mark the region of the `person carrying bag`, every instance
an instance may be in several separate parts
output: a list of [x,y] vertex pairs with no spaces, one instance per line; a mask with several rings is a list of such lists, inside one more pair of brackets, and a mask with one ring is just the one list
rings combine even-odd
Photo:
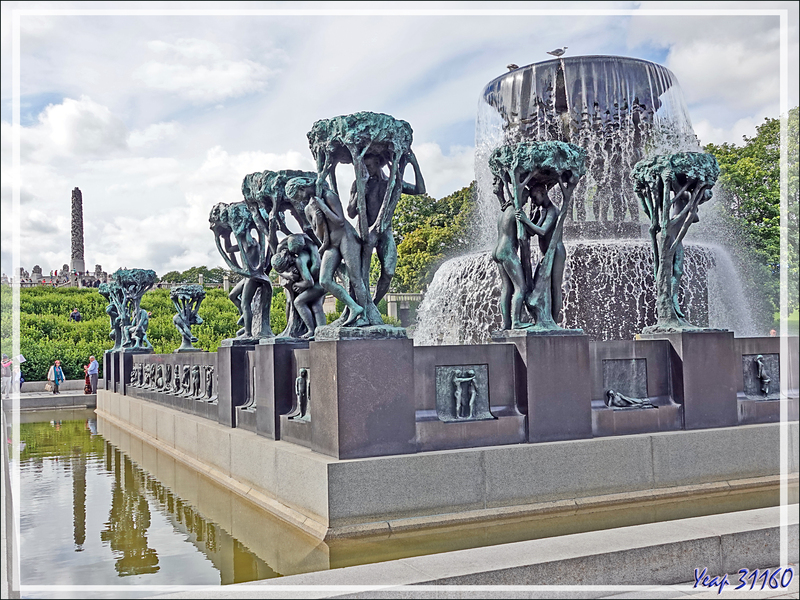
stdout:
[[59,390],[59,386],[65,379],[61,366],[61,362],[59,360],[55,360],[53,365],[49,369],[47,377],[47,382],[45,386],[45,391],[52,391],[53,394],[60,394]]

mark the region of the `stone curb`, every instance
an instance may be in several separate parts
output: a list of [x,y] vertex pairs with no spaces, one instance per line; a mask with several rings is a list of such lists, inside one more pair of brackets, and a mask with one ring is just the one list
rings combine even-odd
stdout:
[[[547,597],[607,597],[623,592],[632,592],[619,597],[635,597],[649,587],[682,584],[657,597],[676,597],[708,591],[685,584],[693,578],[695,568],[707,568],[710,576],[736,572],[740,568],[754,568],[778,564],[780,543],[779,507],[767,508],[648,524],[397,560],[228,586],[155,596],[161,598],[359,598],[542,597],[543,591],[556,592]],[[798,504],[790,507],[787,531],[790,564],[798,561]],[[467,586],[504,586],[494,590],[487,588],[478,596]],[[781,595],[781,590],[771,590],[775,598]],[[565,586],[561,592],[556,586]]]

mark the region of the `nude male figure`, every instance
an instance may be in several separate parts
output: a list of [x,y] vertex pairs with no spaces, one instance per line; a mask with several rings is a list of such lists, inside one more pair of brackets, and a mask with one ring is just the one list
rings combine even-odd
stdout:
[[[367,221],[369,228],[374,225],[385,198],[389,180],[383,171],[383,167],[386,163],[381,157],[375,154],[368,154],[363,158],[367,170],[366,193]],[[378,239],[375,248],[381,267],[381,273],[376,288],[376,292],[373,301],[376,305],[388,291],[391,280],[394,275],[397,263],[397,250],[391,225],[383,232],[378,234]],[[416,158],[413,152],[409,152],[409,162],[413,168],[415,176],[415,185],[403,182],[402,193],[409,195],[420,195],[426,193],[425,184]],[[357,218],[357,189],[356,182],[352,183],[347,213],[350,218]]]

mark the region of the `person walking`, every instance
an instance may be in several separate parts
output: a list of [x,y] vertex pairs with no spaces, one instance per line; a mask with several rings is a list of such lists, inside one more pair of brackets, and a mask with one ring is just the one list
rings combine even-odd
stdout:
[[82,317],[77,307],[72,310],[69,316],[70,320],[74,321],[75,322],[80,322],[82,318]]
[[60,394],[59,389],[59,385],[63,382],[65,378],[61,366],[61,360],[55,360],[53,365],[49,369],[47,377],[47,380],[53,384],[53,394]]
[[99,370],[99,364],[94,356],[89,356],[89,364],[87,374],[89,376],[91,387],[91,393],[96,395],[97,389]]
[[7,354],[2,354],[2,398],[10,398],[12,382],[12,362]]

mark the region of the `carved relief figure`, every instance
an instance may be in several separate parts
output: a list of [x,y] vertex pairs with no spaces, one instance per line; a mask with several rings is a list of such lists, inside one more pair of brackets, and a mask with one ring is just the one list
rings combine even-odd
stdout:
[[155,368],[156,368],[155,381],[155,389],[159,391],[163,389],[165,383],[163,366],[161,364],[157,364]]
[[191,386],[191,370],[189,365],[183,365],[182,369],[181,386],[181,396],[187,396],[190,394]]
[[629,397],[622,394],[611,389],[606,392],[605,405],[611,408],[658,408],[654,405],[647,399],[642,399]]
[[201,388],[200,365],[193,365],[191,368],[191,383],[190,396],[194,398],[199,398],[202,394]]
[[173,374],[172,393],[178,396],[181,392],[181,365],[176,364],[174,367]]
[[460,418],[471,418],[475,416],[475,401],[477,393],[477,387],[475,382],[476,374],[472,368],[467,370],[458,370],[454,371],[453,376],[454,396],[456,412],[456,416]]
[[755,360],[754,363],[756,370],[756,375],[760,382],[760,387],[761,391],[765,396],[769,394],[769,390],[771,379],[765,364],[763,355],[758,355]]
[[309,370],[306,368],[301,368],[295,381],[295,393],[297,397],[297,406],[295,412],[290,418],[308,420],[310,417],[309,408],[310,392],[310,383]]
[[166,393],[170,393],[172,390],[171,385],[172,387],[172,365],[168,363],[164,365],[164,384],[163,391]]
[[208,400],[212,401],[216,399],[216,395],[214,393],[214,367],[211,365],[207,365],[205,371],[205,395]]

